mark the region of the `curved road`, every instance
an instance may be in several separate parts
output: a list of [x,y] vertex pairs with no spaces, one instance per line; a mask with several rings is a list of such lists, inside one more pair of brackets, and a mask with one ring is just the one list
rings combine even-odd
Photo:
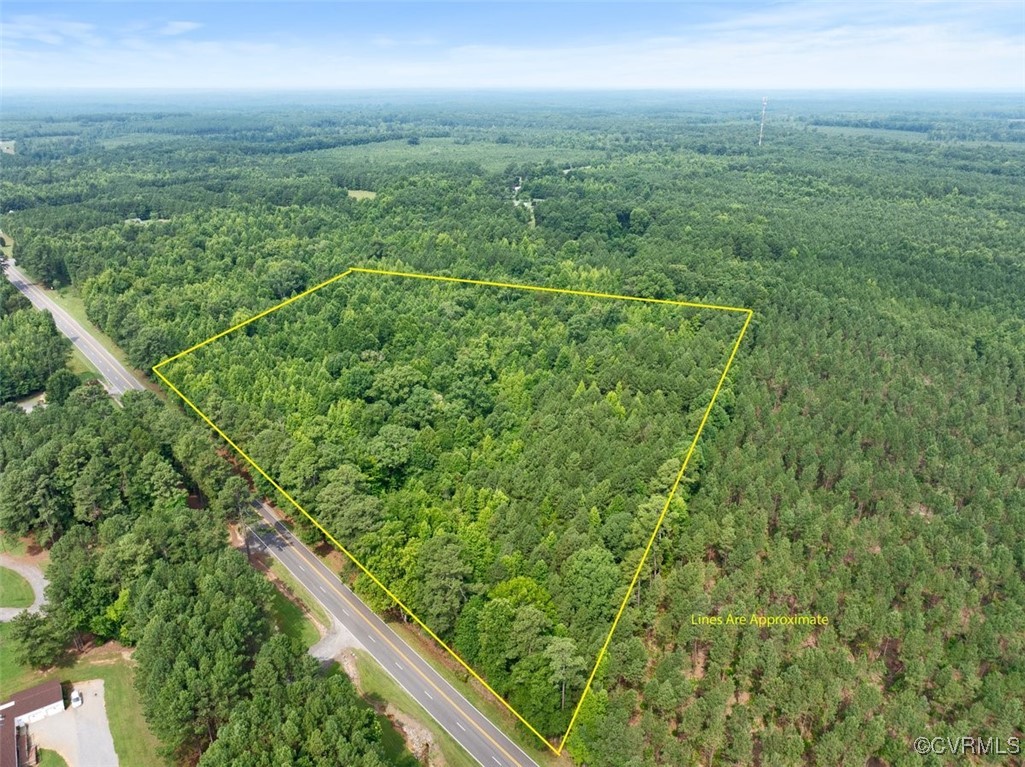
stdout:
[[263,523],[256,532],[261,544],[324,606],[328,613],[345,625],[364,648],[472,757],[485,767],[539,767],[516,744],[470,703],[350,590],[338,578],[326,565],[303,545],[278,519],[265,503],[255,506]]
[[47,291],[32,282],[15,264],[13,260],[8,260],[6,271],[6,277],[37,309],[49,311],[54,318],[57,328],[70,339],[100,373],[105,387],[112,396],[119,398],[126,390],[145,390],[143,384],[136,378],[75,319],[49,296]]

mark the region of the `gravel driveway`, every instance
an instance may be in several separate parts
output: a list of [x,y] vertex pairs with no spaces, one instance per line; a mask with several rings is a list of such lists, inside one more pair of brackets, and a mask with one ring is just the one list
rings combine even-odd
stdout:
[[0,553],[0,566],[4,567],[16,572],[28,581],[35,596],[33,604],[27,608],[0,608],[0,622],[6,622],[11,620],[26,609],[37,613],[44,602],[44,591],[47,582],[40,568],[36,565],[27,562],[22,558],[16,558],[7,554]]
[[309,654],[323,662],[335,659],[343,650],[351,648],[364,649],[362,645],[345,626],[332,616],[330,630],[315,644],[309,650]]
[[118,761],[109,727],[105,705],[103,679],[76,683],[73,687],[82,693],[84,701],[82,707],[74,708],[68,707],[63,713],[48,717],[29,726],[29,733],[34,744],[41,748],[58,752],[70,767],[118,767]]

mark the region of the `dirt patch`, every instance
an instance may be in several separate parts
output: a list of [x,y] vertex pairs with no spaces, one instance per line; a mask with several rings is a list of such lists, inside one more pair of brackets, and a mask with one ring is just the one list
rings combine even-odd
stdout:
[[935,516],[933,511],[927,506],[921,503],[912,503],[910,509],[911,513],[924,518],[928,521],[931,521]]
[[238,524],[233,523],[228,525],[229,541],[229,545],[234,548],[240,550],[244,550],[245,546],[245,540]]
[[[385,704],[377,699],[370,697],[369,701],[377,713],[386,716],[402,737],[408,750],[426,767],[446,767],[446,762],[439,747],[428,729],[417,720],[400,711],[390,704]],[[365,696],[354,653],[348,648],[338,653],[335,657],[344,672],[351,680],[358,691]]]
[[314,551],[317,555],[334,573],[344,573],[348,568],[353,567],[351,561],[335,547],[328,543],[318,544]]
[[416,720],[388,704],[383,712],[401,734],[409,750],[415,758],[428,767],[445,767],[446,762],[430,731]]
[[21,400],[15,401],[15,404],[19,406],[25,413],[30,413],[37,408],[45,407],[45,393],[37,393]]
[[361,682],[361,678],[359,673],[355,655],[351,650],[344,650],[336,656],[340,666],[353,683],[357,690],[362,690]]

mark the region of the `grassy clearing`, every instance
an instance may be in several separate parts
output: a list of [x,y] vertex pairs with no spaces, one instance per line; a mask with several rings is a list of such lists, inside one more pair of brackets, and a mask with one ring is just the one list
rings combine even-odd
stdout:
[[10,637],[10,623],[0,623],[0,646],[4,649],[0,654],[0,700],[8,698],[8,694],[32,685],[22,682],[22,676],[24,669],[15,659]]
[[275,589],[271,607],[271,616],[277,630],[286,635],[301,642],[304,647],[308,648],[317,642],[320,636],[319,632],[302,608],[288,595],[282,593],[283,586],[278,585]]
[[0,567],[0,607],[9,608],[23,608],[31,606],[34,600],[34,594],[30,585],[26,579],[16,572],[7,568]]
[[376,192],[367,190],[350,190],[348,192],[348,196],[353,199],[360,200],[372,200],[376,198],[377,194]]
[[5,697],[14,692],[54,679],[72,683],[103,678],[105,685],[105,698],[108,718],[116,752],[122,767],[149,767],[163,762],[158,753],[159,742],[150,731],[142,713],[142,705],[133,683],[134,674],[131,662],[122,655],[123,649],[115,645],[107,645],[91,651],[72,665],[49,670],[41,673],[19,663],[11,650],[10,629],[9,624],[0,624],[0,645],[5,649],[0,654],[0,696]]
[[296,580],[280,562],[275,559],[270,558],[270,570],[302,604],[307,612],[317,622],[326,627],[330,625],[330,618],[318,601]]
[[429,730],[440,748],[448,767],[479,767],[476,761],[444,731],[426,711],[401,688],[367,653],[357,650],[355,653],[362,691],[371,701],[390,703],[397,709],[421,723]]
[[570,763],[559,758],[541,744],[536,735],[527,731],[511,713],[489,693],[484,692],[468,682],[469,675],[465,670],[455,671],[445,661],[440,648],[431,640],[427,641],[408,624],[397,621],[388,621],[388,625],[398,634],[447,681],[476,708],[494,723],[536,762],[541,765],[564,765]]
[[87,330],[91,333],[94,338],[124,366],[132,371],[132,367],[127,361],[123,351],[118,347],[114,341],[96,327],[88,318],[83,301],[74,288],[63,288],[62,289],[48,292],[49,296],[63,309],[67,312]]
[[[12,237],[9,234],[0,232],[0,254],[7,258],[13,257],[14,242]],[[0,142],[1,145],[4,142]]]
[[169,141],[181,141],[181,135],[170,133],[127,133],[122,135],[108,138],[99,139],[97,143],[105,149],[115,149],[124,147],[137,146],[151,144],[165,143]]
[[99,380],[100,376],[97,370],[77,347],[73,347],[72,354],[67,366],[70,371],[79,377],[83,383],[93,380]]
[[478,162],[487,173],[500,173],[511,163],[539,163],[549,159],[558,165],[585,165],[602,158],[602,153],[596,150],[553,147],[523,146],[512,143],[500,144],[493,141],[481,140],[464,144],[456,143],[452,138],[423,138],[418,145],[409,145],[406,140],[388,141],[356,146],[346,146],[307,153],[316,157],[318,162],[336,160],[345,163],[357,162],[364,163],[368,161],[386,163],[421,162],[435,163],[466,162]]

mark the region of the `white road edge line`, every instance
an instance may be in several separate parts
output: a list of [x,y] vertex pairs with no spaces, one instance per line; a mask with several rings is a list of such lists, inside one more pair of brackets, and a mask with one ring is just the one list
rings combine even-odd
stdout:
[[[491,728],[505,738],[509,745],[530,765],[536,767],[537,764],[523,749],[496,726],[452,686],[436,671],[428,664],[426,664],[424,670],[437,676],[442,683],[448,685],[450,690],[454,695],[453,704],[457,700],[461,700],[465,705],[473,711],[479,714]],[[289,547],[294,547],[297,553],[300,551],[303,545],[291,535],[286,540]],[[401,687],[405,688],[404,684],[390,671],[384,663],[378,661],[382,669],[398,683]],[[455,735],[438,719],[429,712],[428,713],[442,729],[459,742]],[[267,515],[273,519],[276,518],[272,508],[261,502],[260,507]],[[398,635],[394,635],[397,640],[404,645],[416,656],[416,651],[404,643],[404,641]],[[367,638],[376,645],[378,642],[374,636],[372,631],[367,631]],[[474,761],[482,764],[479,759],[472,754],[466,746],[460,743]],[[278,553],[271,552],[274,557],[278,559],[289,569],[287,565]],[[513,756],[513,764],[523,767],[523,763]],[[456,723],[462,731],[467,732],[466,728],[456,719]],[[373,625],[370,619],[363,616],[365,621],[371,626]],[[371,612],[371,616],[380,620],[380,618]],[[323,606],[330,611],[326,604],[322,602]],[[492,755],[492,758],[497,760],[500,765],[503,764]],[[461,708],[457,703],[456,705],[457,709]],[[386,622],[383,627],[388,628]],[[480,730],[483,732],[485,728]]]

